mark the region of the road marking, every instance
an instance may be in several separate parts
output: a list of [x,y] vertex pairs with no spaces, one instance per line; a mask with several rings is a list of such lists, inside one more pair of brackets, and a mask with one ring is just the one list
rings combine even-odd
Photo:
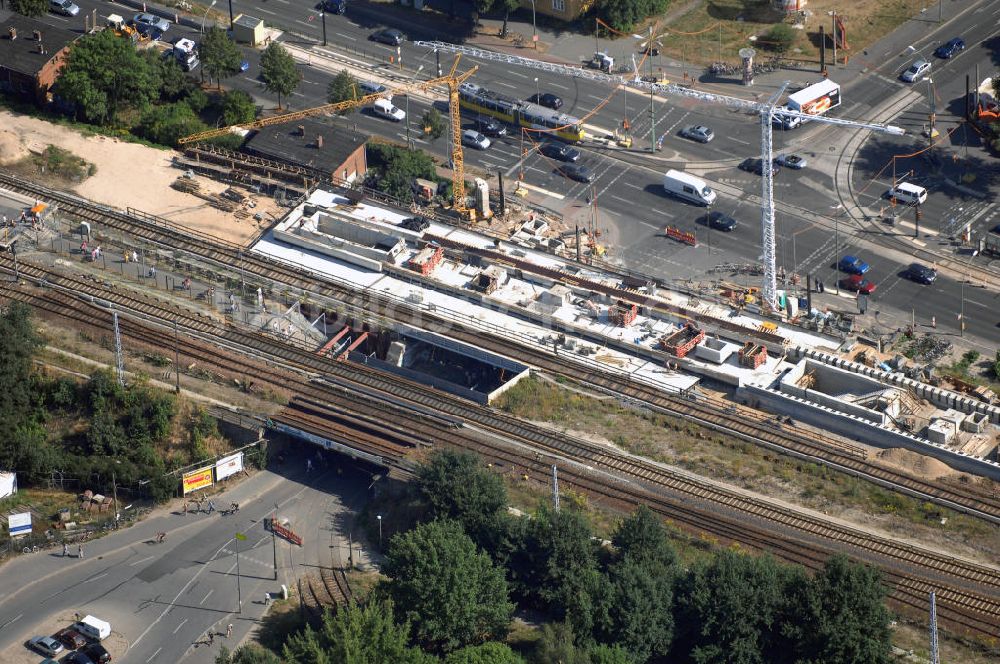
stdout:
[[161,646],[161,648],[157,648],[157,649],[146,661],[147,663],[151,661],[161,652],[162,648]]
[[507,87],[512,89],[516,89],[516,86],[513,85],[502,81],[496,81],[496,85]]
[[132,567],[137,566],[147,561],[154,559],[154,556],[150,556],[130,564],[129,566]]
[[591,99],[593,99],[601,102],[605,101],[608,97],[603,97],[590,94],[586,94],[585,96]]
[[635,201],[631,201],[620,197],[616,195],[610,195],[610,198],[617,200],[628,205],[633,205]]
[[295,22],[299,23],[308,27],[313,27],[312,23],[298,19],[294,19]]
[[552,82],[554,83],[548,83],[547,85],[563,90],[568,91],[570,90],[570,88],[566,86],[556,83]]
[[548,196],[555,198],[558,200],[563,200],[566,196],[553,192],[552,192],[536,186],[528,184],[522,181],[519,186],[526,189]]
[[97,580],[104,577],[108,576],[108,572],[92,577],[88,579],[84,580],[84,583],[89,583],[89,582]]
[[655,230],[659,231],[660,227],[654,225],[648,222],[640,220],[639,223]]
[[4,625],[0,625],[0,629],[2,629],[12,624],[17,621],[21,618],[23,617],[23,612],[22,614],[18,614],[17,616],[3,624]]
[[625,185],[631,188],[632,188],[643,191],[645,190],[645,188],[638,185],[633,184],[629,182],[626,182]]
[[214,589],[210,589],[203,599],[199,602],[199,605],[203,605],[214,591]]
[[358,39],[354,36],[348,35],[341,33],[337,32],[333,33],[336,35],[352,41],[356,41]]
[[277,13],[264,8],[259,6],[258,5],[257,10],[262,12],[268,14],[276,16],[278,15]]
[[176,634],[183,626],[188,620],[188,618],[185,618],[184,620],[180,622],[173,632],[173,634]]
[[512,70],[508,70],[507,74],[508,73],[517,76],[521,78],[528,79],[529,77],[528,75]]
[[992,305],[988,305],[971,299],[969,298],[965,298],[965,302],[977,305],[984,308],[991,308]]
[[751,144],[748,142],[728,135],[725,137],[729,140],[745,145],[749,146]]

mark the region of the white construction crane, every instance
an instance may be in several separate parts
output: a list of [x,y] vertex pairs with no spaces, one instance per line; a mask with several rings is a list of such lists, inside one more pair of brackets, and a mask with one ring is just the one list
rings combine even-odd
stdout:
[[[761,300],[774,311],[778,311],[775,230],[773,196],[773,176],[769,167],[772,163],[772,124],[776,102],[784,87],[765,103],[686,88],[675,84],[665,84],[643,81],[635,75],[627,76],[610,74],[590,69],[540,61],[527,58],[442,42],[416,41],[415,45],[441,52],[459,53],[470,57],[539,70],[615,85],[623,85],[656,93],[695,99],[759,114],[761,123],[762,195],[762,246],[764,269]],[[782,109],[780,115],[825,123],[897,135],[905,135],[905,130],[897,126],[860,122],[798,112],[790,109]]]

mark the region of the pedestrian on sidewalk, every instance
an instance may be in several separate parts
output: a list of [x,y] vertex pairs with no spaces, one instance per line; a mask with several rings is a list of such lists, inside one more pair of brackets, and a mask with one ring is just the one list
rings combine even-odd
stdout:
[[210,646],[214,644],[214,635],[215,637],[214,631],[210,630],[208,633],[208,638],[209,644]]
[[265,607],[269,606],[271,598],[270,593],[266,592],[264,596],[264,605]]
[[62,554],[65,558],[68,554],[69,549],[68,544],[69,543],[64,542],[63,545],[63,552]]
[[154,279],[155,279],[156,274],[156,270],[154,266],[150,266],[148,272],[148,277]]
[[214,501],[210,500],[208,502],[208,513],[210,514],[214,512],[215,508]]
[[233,630],[233,624],[231,623],[227,625],[226,635],[226,639],[231,638]]
[[138,263],[139,261],[138,255],[136,251],[133,250],[131,255],[132,257],[132,262],[134,263]]
[[79,544],[78,545],[78,559],[83,559],[84,557],[84,552],[82,543],[81,543]]

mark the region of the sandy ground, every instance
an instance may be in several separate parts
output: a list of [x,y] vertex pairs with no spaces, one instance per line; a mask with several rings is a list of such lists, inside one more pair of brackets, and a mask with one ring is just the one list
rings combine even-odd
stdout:
[[[5,128],[0,135],[0,163],[13,156],[24,157],[31,151],[41,151],[51,144],[72,152],[97,166],[97,173],[72,189],[80,196],[108,205],[120,208],[130,207],[166,218],[190,228],[234,242],[243,242],[257,231],[257,223],[251,218],[243,220],[209,206],[208,202],[196,196],[174,190],[170,186],[183,172],[171,164],[175,151],[156,149],[103,136],[86,137],[73,130],[30,117],[0,110],[0,127]],[[216,195],[226,189],[226,185],[198,176],[201,192]]]

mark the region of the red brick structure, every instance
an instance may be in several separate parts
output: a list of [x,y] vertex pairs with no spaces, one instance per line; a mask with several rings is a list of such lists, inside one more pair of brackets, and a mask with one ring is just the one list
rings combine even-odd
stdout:
[[78,38],[77,34],[27,17],[13,15],[0,25],[0,90],[30,99],[41,105],[51,101],[51,89],[58,77],[70,44]]

